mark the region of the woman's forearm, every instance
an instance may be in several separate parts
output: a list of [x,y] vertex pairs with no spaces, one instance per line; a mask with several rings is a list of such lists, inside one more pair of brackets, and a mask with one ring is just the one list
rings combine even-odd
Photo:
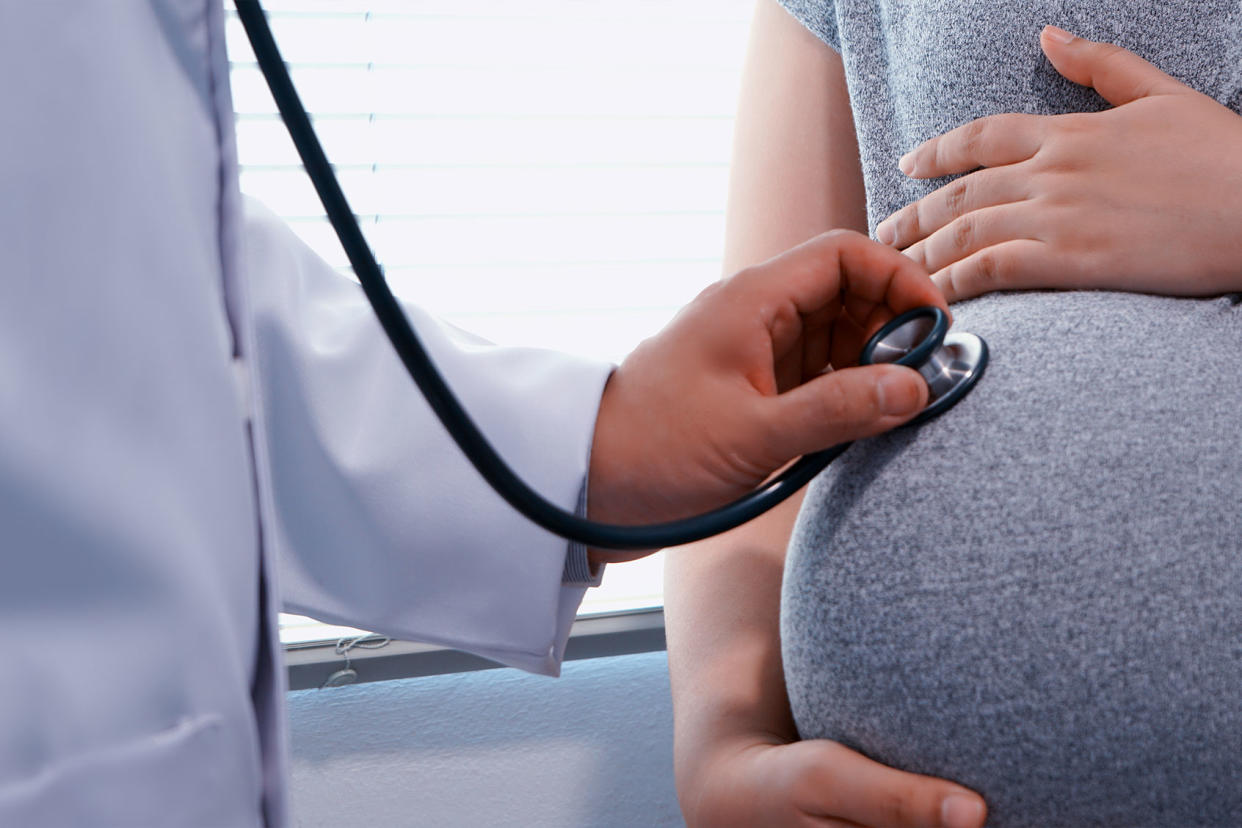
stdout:
[[801,492],[766,515],[726,535],[667,553],[665,589],[665,618],[675,722],[675,770],[688,819],[693,805],[683,800],[699,786],[699,775],[710,772],[706,758],[718,747],[762,733],[775,743],[797,738],[785,693],[779,642],[779,604],[785,545],[802,496]]

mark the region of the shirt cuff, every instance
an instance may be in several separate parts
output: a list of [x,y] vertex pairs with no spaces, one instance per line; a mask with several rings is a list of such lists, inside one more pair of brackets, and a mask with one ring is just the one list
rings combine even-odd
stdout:
[[[592,573],[587,547],[578,541],[569,541],[561,582],[566,585],[594,587],[601,583],[605,566],[601,564],[596,572]],[[585,478],[581,486],[575,512],[576,516],[585,518],[587,511],[587,484]]]

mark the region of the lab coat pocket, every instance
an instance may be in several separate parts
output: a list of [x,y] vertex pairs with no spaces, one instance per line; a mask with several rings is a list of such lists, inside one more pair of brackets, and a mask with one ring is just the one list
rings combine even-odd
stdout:
[[189,826],[245,826],[259,822],[258,799],[246,800],[256,786],[237,788],[237,757],[229,755],[222,716],[214,714],[182,719],[172,728],[132,740],[65,757],[20,779],[0,781],[0,825],[33,828],[53,828],[87,826],[130,828]]

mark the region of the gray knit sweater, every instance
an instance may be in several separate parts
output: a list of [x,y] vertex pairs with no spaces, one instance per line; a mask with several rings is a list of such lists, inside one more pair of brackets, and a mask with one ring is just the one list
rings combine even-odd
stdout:
[[[982,334],[993,347],[993,364],[975,393],[939,421],[856,445],[813,485],[791,543],[782,606],[783,653],[791,704],[803,738],[833,738],[892,766],[954,779],[986,796],[993,826],[1242,826],[1242,307],[1237,296],[1192,300],[1099,292],[1029,293],[990,296],[955,307],[958,328]],[[1038,32],[1046,22],[1133,49],[1185,81],[1237,109],[1242,100],[1242,20],[1239,4],[1210,0],[1029,0],[1020,4],[967,0],[782,0],[806,25],[843,53],[851,91],[873,223],[937,185],[906,180],[896,169],[897,158],[921,141],[977,116],[1005,111],[1056,112],[1101,108],[1099,98],[1060,79],[1038,50]]]

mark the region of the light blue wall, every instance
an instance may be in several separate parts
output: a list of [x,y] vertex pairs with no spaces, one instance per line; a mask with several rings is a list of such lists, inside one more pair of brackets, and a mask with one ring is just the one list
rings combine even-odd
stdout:
[[666,655],[662,652],[566,663],[561,679],[537,677],[510,670],[493,670],[288,694],[292,730],[292,789],[295,823],[300,828],[334,828],[423,825],[436,826],[506,825],[577,828],[682,825],[672,783],[671,722]]

